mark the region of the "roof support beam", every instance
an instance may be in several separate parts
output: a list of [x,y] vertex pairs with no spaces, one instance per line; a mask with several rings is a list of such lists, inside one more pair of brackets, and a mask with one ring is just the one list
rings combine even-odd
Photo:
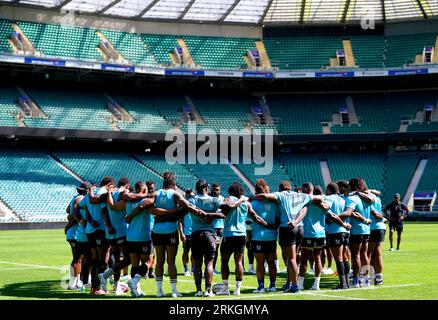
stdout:
[[60,9],[66,5],[73,1],[74,0],[65,0],[63,1],[58,5],[53,8],[57,9]]
[[306,0],[302,0],[300,14],[299,23],[302,24],[304,23],[304,18],[306,6]]
[[182,13],[178,16],[177,20],[180,21],[181,21],[186,14],[190,9],[195,2],[197,0],[190,0],[190,1],[185,8]]
[[123,0],[115,0],[110,3],[105,7],[100,10],[101,11],[96,12],[97,15],[101,15],[102,14],[119,3],[120,2]]
[[239,3],[241,1],[239,0],[235,0],[233,4],[229,7],[222,17],[217,21],[221,23],[229,16],[229,15]]
[[161,0],[153,0],[149,5],[138,14],[136,18],[138,19],[142,18],[142,16],[146,13],[160,1]]
[[345,6],[343,12],[341,20],[341,23],[345,23],[349,9],[350,8],[351,0],[346,0]]
[[423,4],[421,0],[416,0],[417,3],[420,8],[421,11],[424,18],[424,19],[428,19],[428,16],[424,8]]
[[269,1],[264,10],[258,22],[258,24],[262,24],[271,6],[272,6],[273,0],[269,0]]
[[385,1],[383,0],[381,0],[382,15],[382,19],[383,23],[386,23],[386,12]]

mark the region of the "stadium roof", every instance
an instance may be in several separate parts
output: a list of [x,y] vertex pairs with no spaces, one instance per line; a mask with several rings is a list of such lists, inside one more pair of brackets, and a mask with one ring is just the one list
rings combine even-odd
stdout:
[[83,12],[92,14],[145,20],[182,22],[242,23],[256,25],[260,24],[289,23],[293,24],[304,23],[339,23],[358,21],[365,17],[373,17],[375,21],[380,22],[393,21],[403,19],[427,19],[438,16],[438,0],[296,0],[0,0],[0,2],[20,6],[44,7],[62,12],[69,11]]

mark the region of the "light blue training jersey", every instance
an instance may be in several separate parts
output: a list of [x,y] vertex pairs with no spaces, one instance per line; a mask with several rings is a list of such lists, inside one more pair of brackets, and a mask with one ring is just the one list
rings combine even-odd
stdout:
[[[349,201],[346,207],[351,208],[355,211],[362,215],[365,219],[370,219],[371,213],[372,208],[373,208],[372,204],[367,202],[363,200],[357,195],[349,195]],[[354,218],[350,218],[350,223],[352,227],[351,232],[352,235],[370,235],[370,226],[365,224]]]
[[[223,229],[224,227],[224,220],[226,219],[214,219],[213,222],[214,220],[214,225],[215,229]],[[220,203],[222,203],[224,201],[224,197],[221,195],[219,195],[218,198]]]
[[[156,195],[155,207],[169,210],[176,209],[176,204],[174,199],[174,195],[176,191],[173,189],[169,189],[165,190],[163,189],[159,189]],[[161,222],[159,223],[155,222],[153,232],[157,234],[171,234],[178,231],[178,221],[173,222]]]
[[[222,202],[217,197],[213,197],[207,194],[196,194],[194,198],[189,199],[189,202],[198,208],[206,212],[217,212]],[[214,222],[218,219],[214,219],[209,223],[207,223],[204,218],[190,212],[190,214],[192,221],[192,232],[201,231],[211,231],[213,234],[215,231],[215,224]]]
[[[139,214],[132,218],[128,226],[127,231],[127,241],[134,242],[140,242],[151,241],[150,230],[150,219],[151,215],[148,213],[147,209],[143,209]],[[127,201],[126,206],[126,212],[127,216],[131,215],[133,210],[145,201],[145,199],[137,201]]]
[[[338,216],[339,215],[345,210],[346,200],[341,196],[337,194],[333,195],[325,196],[328,198],[332,201],[332,204],[329,211]],[[330,223],[326,225],[326,230],[327,234],[344,233],[350,232],[342,226],[334,222]]]
[[[373,215],[371,215],[371,218],[372,222],[370,228],[372,230],[386,230],[386,226],[382,219],[377,218]],[[376,197],[376,199],[372,206],[373,210],[377,211],[378,213],[382,214],[382,206],[381,199],[378,197]]]
[[[301,210],[303,208],[310,203],[311,203],[312,199],[310,195],[302,193],[298,193],[293,191],[285,190],[287,191],[282,191],[274,193],[277,198],[277,203],[279,207],[281,215],[281,222],[280,227],[289,227],[288,222],[294,221],[298,214]],[[301,223],[297,226],[302,226],[303,224]]]
[[[126,236],[127,234],[127,225],[125,221],[126,213],[125,209],[123,209],[119,211],[113,210],[108,206],[108,214],[111,224],[116,231],[116,233],[112,235],[109,234],[107,229],[106,232],[106,238],[109,239],[118,239]],[[117,203],[121,198],[121,194],[123,194],[119,191],[115,191],[112,195],[114,203]]]
[[[99,223],[99,227],[94,227],[88,222],[86,228],[86,233],[89,234],[99,230],[105,231],[106,228],[102,213],[102,208],[106,207],[106,203],[91,204],[89,196],[88,194],[80,201],[79,206],[82,208],[87,208],[91,216],[91,218]],[[94,190],[94,195],[99,195],[103,194],[107,192],[107,188],[100,188]]]
[[[245,221],[248,215],[248,208],[246,203],[241,203],[238,207],[231,209],[226,218],[224,222],[224,232],[223,236],[226,237],[242,236],[246,236],[246,226]],[[232,196],[229,198],[234,201],[238,201],[238,198]]]
[[[280,211],[277,203],[270,201],[262,201],[256,200],[251,202],[251,204],[255,212],[269,224],[275,224],[276,218],[280,218]],[[259,241],[277,241],[277,230],[268,229],[264,227],[257,223],[253,223],[252,234],[252,240]]]
[[[307,206],[307,213],[303,221],[303,226],[304,232],[303,236],[306,238],[326,238],[325,229],[325,220],[329,210],[325,210],[312,203]],[[332,205],[332,200],[324,196],[324,202],[328,203],[328,205]]]
[[[69,228],[66,233],[66,240],[77,240],[78,229],[79,227],[79,223],[77,223]],[[74,203],[79,196],[80,195],[75,195],[77,196],[74,196],[69,205],[70,213],[72,216],[74,213]]]

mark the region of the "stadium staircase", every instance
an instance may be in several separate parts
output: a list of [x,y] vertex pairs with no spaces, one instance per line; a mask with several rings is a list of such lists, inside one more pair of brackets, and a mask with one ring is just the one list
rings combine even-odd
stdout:
[[330,171],[328,164],[326,160],[320,160],[321,175],[322,175],[324,183],[325,186],[329,184],[329,183],[333,181],[331,178]]
[[417,189],[426,167],[428,162],[428,158],[424,158],[419,161],[414,174],[410,182],[405,195],[403,199],[403,203],[409,203],[410,200],[412,196]]
[[0,222],[8,222],[21,221],[20,217],[13,212],[11,208],[10,208],[3,202],[1,198],[0,199]]
[[28,94],[24,89],[16,85],[16,89],[22,98],[24,98],[22,102],[19,102],[20,106],[21,110],[22,109],[26,116],[37,118],[47,118],[47,115],[41,110],[37,104]]
[[85,181],[85,179],[74,172],[65,165],[64,164],[62,161],[53,154],[52,153],[48,153],[47,156],[51,159],[56,162],[56,164],[75,179],[80,182]]
[[102,33],[98,31],[96,33],[100,40],[99,45],[97,49],[101,54],[104,60],[108,62],[122,64],[129,64],[130,62],[121,55],[109,39]]
[[254,185],[238,168],[238,167],[229,160],[228,159],[228,164],[230,167],[234,172],[246,185],[252,194],[255,194],[255,189]]
[[345,55],[346,61],[346,66],[349,67],[356,67],[355,60],[352,48],[352,45],[350,40],[343,40],[343,47]]
[[261,67],[267,69],[271,69],[272,67],[270,60],[268,55],[264,44],[263,41],[255,41],[255,44],[258,51],[259,51],[261,63]]
[[116,101],[108,94],[104,92],[103,91],[103,95],[108,99],[108,111],[112,114],[108,119],[109,124],[110,124],[114,131],[121,131],[121,130],[118,124],[120,122],[133,123],[135,120],[128,111],[127,111]]
[[[184,39],[182,38],[177,38],[176,40],[180,48],[181,47],[183,51],[183,65],[188,67],[193,68],[197,67],[197,65],[193,58],[191,53]],[[175,66],[176,65],[180,65],[180,63],[175,58],[174,54],[171,53],[172,60]]]
[[19,35],[20,39],[11,35],[8,41],[12,48],[13,48],[13,52],[17,54],[25,54],[25,55],[29,54],[35,56],[39,56],[42,54],[41,53],[37,51],[32,43],[27,37],[25,33],[23,31],[17,24],[13,23],[12,26],[13,30]]
[[432,62],[434,63],[438,63],[438,37],[437,35],[435,44],[434,49],[434,54]]

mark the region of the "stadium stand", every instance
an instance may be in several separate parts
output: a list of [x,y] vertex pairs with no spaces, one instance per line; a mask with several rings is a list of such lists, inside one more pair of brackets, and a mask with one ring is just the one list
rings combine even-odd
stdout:
[[378,36],[369,35],[371,36],[349,36],[348,38],[351,42],[354,56],[357,67],[362,68],[381,68],[385,67],[384,63],[385,45],[385,38],[382,36],[376,35]]
[[48,118],[26,118],[25,122],[28,127],[51,128],[80,129],[104,130],[111,131],[112,129],[109,123],[109,118],[111,114],[106,110],[108,103],[104,95],[91,91],[60,90],[36,89],[30,88],[28,93],[44,112]]
[[320,165],[319,156],[315,155],[286,154],[281,154],[278,159],[285,169],[285,173],[289,176],[292,181],[293,185],[297,185],[301,186],[305,182],[311,181],[316,185],[324,186]]
[[91,28],[53,24],[46,24],[21,21],[17,23],[37,50],[46,56],[51,57],[73,58],[83,60],[102,60],[102,57],[97,49],[100,39],[96,34],[96,30]]
[[234,95],[220,96],[210,96],[192,95],[191,97],[199,112],[205,122],[205,126],[214,130],[217,132],[222,129],[233,129],[242,130],[247,125],[251,125],[250,109],[253,104],[251,103],[256,103],[255,99],[248,96],[241,95],[241,96]]
[[228,193],[228,186],[237,181],[243,185],[246,191],[246,195],[250,195],[250,191],[246,185],[236,174],[231,168],[228,164],[222,164],[220,163],[212,165],[211,164],[205,165],[198,163],[194,164],[186,164],[184,165],[193,175],[207,180],[210,185],[217,182],[222,186],[222,194],[227,197]]
[[126,154],[120,153],[112,153],[108,152],[104,153],[90,152],[55,152],[54,156],[73,172],[83,179],[99,184],[103,176],[112,176],[117,180],[123,177],[127,177],[133,182],[140,181],[154,180],[158,186],[161,185],[162,178],[154,174],[143,165],[130,157]]
[[20,110],[16,106],[18,98],[18,92],[14,88],[10,87],[0,87],[0,126],[7,126],[16,127],[17,125],[16,119],[16,115]]
[[254,39],[243,38],[223,37],[218,37],[184,36],[185,41],[195,62],[204,68],[219,69],[238,69],[247,68],[245,61],[243,57],[247,52],[249,50],[255,49],[255,44]]
[[140,34],[123,32],[119,32],[110,30],[100,30],[101,33],[107,37],[107,38],[118,51],[121,55],[131,63],[136,65],[151,66],[157,66],[158,62],[156,61],[155,57],[148,47],[144,42]]
[[[150,154],[143,154],[141,155],[136,155],[136,158],[140,160],[144,165],[150,168],[157,173],[161,175],[166,171],[172,171],[176,176],[176,180],[177,184],[181,189],[185,190],[189,188],[195,189],[195,185],[199,178],[192,173],[187,167],[181,164],[177,163],[170,165],[166,161],[162,155]],[[157,188],[161,187],[160,185],[156,185]]]
[[11,150],[1,149],[0,154],[0,199],[14,212],[15,212],[20,220],[31,222],[50,222],[65,221],[66,217],[65,209],[70,198],[75,194],[75,188],[78,182],[60,167],[56,162],[43,152],[26,150]]
[[256,175],[254,171],[256,167],[261,167],[254,164],[244,164],[242,159],[239,164],[236,164],[236,166],[249,181],[254,185],[258,179],[263,179],[267,182],[270,187],[272,192],[277,191],[280,182],[286,180],[290,180],[289,176],[286,174],[285,170],[282,165],[276,157],[274,160],[272,172],[268,175]]
[[[345,98],[339,95],[269,95],[266,96],[267,104],[271,111],[271,114],[277,124],[278,134],[289,134],[293,135],[300,134],[323,134],[321,121],[332,121],[332,114],[339,112],[339,108],[345,106]],[[289,111],[294,109],[294,113]]]
[[417,191],[422,192],[428,192],[437,191],[438,171],[438,154],[436,153],[426,154],[428,161],[423,174],[419,182],[417,189]]
[[141,37],[148,47],[150,51],[154,54],[156,61],[160,64],[164,66],[171,66],[172,64],[169,54],[178,44],[175,36],[169,35],[160,35],[146,34],[142,34]]
[[133,122],[127,122],[121,121],[117,122],[117,126],[123,131],[146,132],[164,132],[172,128],[171,127],[164,117],[160,113],[160,111],[153,102],[150,97],[137,95],[137,96],[115,93],[111,95],[121,106],[133,116],[134,120]]
[[9,21],[0,19],[0,53],[10,53],[12,52],[12,48],[9,43],[8,40],[13,31],[12,25]]
[[416,56],[422,54],[424,47],[434,47],[436,41],[437,33],[427,33],[425,34],[416,34],[395,36],[391,36],[387,37],[386,59],[385,62],[386,67],[398,67],[406,65],[415,63]]
[[362,177],[366,182],[368,187],[374,189],[383,190],[384,177],[385,161],[383,154],[368,154],[362,153],[360,154],[348,154],[328,155],[327,158],[332,180],[336,181],[341,180],[347,180],[347,181],[353,177]]
[[382,203],[387,204],[394,200],[393,199],[395,193],[400,193],[403,199],[417,166],[419,159],[419,155],[415,153],[391,153],[386,158],[385,162],[384,181],[384,185],[382,197]]

